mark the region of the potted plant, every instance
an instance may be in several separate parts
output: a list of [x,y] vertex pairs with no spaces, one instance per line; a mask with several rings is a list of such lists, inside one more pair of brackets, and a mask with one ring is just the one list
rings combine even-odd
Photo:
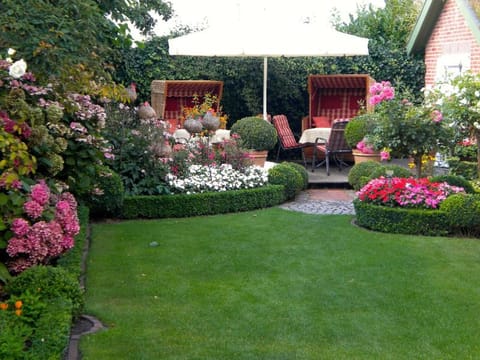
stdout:
[[348,123],[345,129],[345,139],[348,145],[352,148],[352,152],[355,163],[358,163],[370,160],[376,161],[380,161],[380,152],[374,148],[373,144],[369,143],[369,135],[372,134],[374,127],[374,115],[367,113],[363,113],[351,119]]
[[277,133],[274,126],[270,123],[258,117],[245,117],[235,122],[231,128],[231,134],[237,134],[240,138],[240,143],[243,148],[248,149],[250,154],[254,161],[254,165],[263,166],[268,155],[268,151],[274,148],[278,139]]

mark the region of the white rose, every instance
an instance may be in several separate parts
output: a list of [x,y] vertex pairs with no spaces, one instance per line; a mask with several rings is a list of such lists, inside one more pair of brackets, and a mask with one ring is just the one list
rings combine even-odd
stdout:
[[7,52],[7,53],[9,56],[13,56],[16,52],[16,50],[11,48],[9,48]]
[[25,74],[27,66],[26,62],[22,59],[18,61],[17,61],[11,65],[9,71],[9,75],[13,77],[14,78],[19,78]]

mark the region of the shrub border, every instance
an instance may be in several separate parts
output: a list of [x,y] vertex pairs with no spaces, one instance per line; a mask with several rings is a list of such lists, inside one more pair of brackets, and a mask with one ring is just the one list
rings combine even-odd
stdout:
[[394,208],[368,203],[361,201],[357,198],[353,202],[356,215],[356,224],[367,229],[383,232],[394,233],[418,235],[443,236],[450,234],[450,229],[448,223],[448,216],[447,212],[440,210]]
[[247,211],[275,206],[280,204],[285,200],[284,193],[284,186],[280,185],[268,185],[257,188],[220,192],[211,192],[195,194],[186,194],[164,195],[154,196],[150,195],[140,196],[127,196],[124,200],[122,213],[119,215],[124,219],[147,218],[170,218],[198,216]]

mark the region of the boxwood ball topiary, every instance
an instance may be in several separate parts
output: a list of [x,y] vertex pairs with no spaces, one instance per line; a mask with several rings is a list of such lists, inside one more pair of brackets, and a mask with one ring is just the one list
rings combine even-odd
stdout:
[[369,177],[369,181],[378,178],[382,176],[386,177],[387,176],[386,171],[389,170],[393,171],[392,177],[407,178],[411,177],[412,175],[411,171],[410,170],[398,165],[381,165],[381,166],[374,169],[371,173]]
[[267,151],[273,149],[277,142],[277,133],[275,127],[269,122],[257,117],[247,117],[239,120],[234,123],[231,128],[231,133],[240,135],[240,142],[244,148],[251,150],[262,151]]
[[371,161],[366,161],[354,165],[350,170],[348,177],[348,183],[352,186],[354,190],[360,190],[369,180],[372,173],[378,168],[382,166],[379,162]]
[[440,210],[441,210],[447,213],[448,222],[453,231],[468,234],[480,234],[480,195],[476,194],[452,194],[440,204]]
[[308,173],[304,166],[300,164],[292,162],[282,162],[282,164],[289,166],[295,169],[301,176],[303,180],[303,185],[302,190],[307,189],[309,181],[308,174]]
[[303,186],[303,181],[302,177],[298,171],[291,166],[284,164],[279,164],[269,169],[268,174],[269,183],[276,185],[283,185],[285,193],[285,199],[287,200],[292,199],[302,190]]
[[350,120],[346,126],[344,134],[346,142],[350,147],[355,148],[358,143],[364,139],[367,134],[369,130],[369,126],[368,119],[365,115],[360,115],[355,117]]

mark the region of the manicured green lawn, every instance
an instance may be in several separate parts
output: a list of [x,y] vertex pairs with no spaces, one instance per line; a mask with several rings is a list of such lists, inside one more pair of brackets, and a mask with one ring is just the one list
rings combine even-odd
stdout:
[[82,359],[423,359],[463,359],[480,357],[480,242],[475,239],[443,238],[393,235],[370,232],[351,225],[352,217],[307,215],[275,208],[253,212],[198,218],[94,224],[92,231],[92,243],[88,263],[86,312],[100,318],[109,328],[105,331],[81,338]]

